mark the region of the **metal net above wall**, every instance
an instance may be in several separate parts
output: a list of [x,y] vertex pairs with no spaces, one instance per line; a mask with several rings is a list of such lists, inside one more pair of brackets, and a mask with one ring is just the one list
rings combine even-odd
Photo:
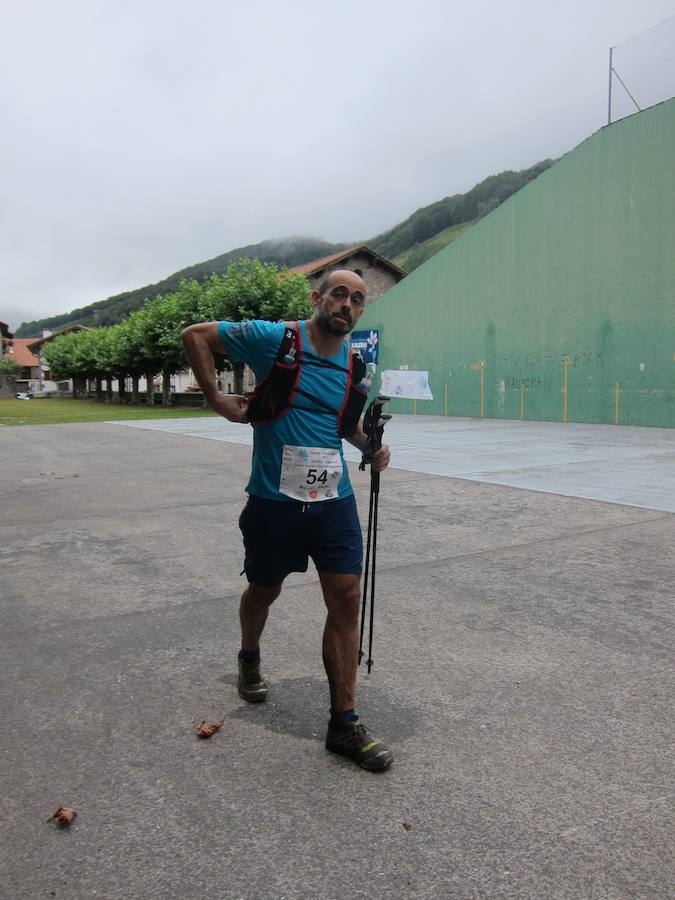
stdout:
[[675,96],[675,14],[662,22],[610,48],[608,107],[608,122],[612,122]]

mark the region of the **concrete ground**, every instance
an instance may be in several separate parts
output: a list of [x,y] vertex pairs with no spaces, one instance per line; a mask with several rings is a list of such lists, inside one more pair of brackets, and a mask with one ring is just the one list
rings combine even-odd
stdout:
[[[565,495],[675,512],[675,430],[664,428],[622,427],[578,423],[522,422],[468,418],[449,418],[395,415],[386,428],[387,439],[395,450],[392,466],[426,474],[440,475]],[[201,418],[175,420],[120,422],[116,424],[252,446],[252,430],[220,419]],[[347,460],[360,461],[360,453],[345,444]]]
[[[464,898],[667,898],[675,885],[672,751],[675,431],[398,417],[387,427],[398,467],[382,477],[373,673],[359,676],[362,718],[393,746],[397,759],[390,772],[374,776],[326,753],[322,745],[328,706],[319,646],[323,615],[315,570],[291,577],[270,618],[262,652],[273,687],[267,705],[249,708],[238,697],[235,684],[241,555],[237,522],[250,457],[248,446],[221,440],[228,423],[209,420],[219,440],[188,421],[171,423],[186,434],[108,424],[0,428],[0,696],[2,711],[0,786],[0,897],[5,898]],[[79,811],[71,831],[60,831],[44,821],[64,802]],[[208,742],[196,739],[193,727],[201,718],[226,722]],[[367,508],[368,477],[351,469],[362,511]],[[234,438],[247,441],[250,433],[239,425]]]

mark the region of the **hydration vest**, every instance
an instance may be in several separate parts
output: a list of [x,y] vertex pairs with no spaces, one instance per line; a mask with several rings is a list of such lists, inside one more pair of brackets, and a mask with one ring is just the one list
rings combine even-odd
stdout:
[[[350,349],[348,369],[327,360],[303,354],[300,324],[296,322],[286,326],[275,362],[267,376],[258,384],[253,392],[246,395],[249,401],[247,420],[253,427],[279,419],[290,407],[315,412],[325,412],[336,417],[338,436],[347,438],[353,434],[365,406],[370,386],[370,380],[366,378],[367,368],[361,357]],[[314,365],[348,373],[347,385],[343,402],[339,409],[333,409],[320,398],[299,388],[301,365]],[[301,405],[298,398],[308,398],[321,409]]]

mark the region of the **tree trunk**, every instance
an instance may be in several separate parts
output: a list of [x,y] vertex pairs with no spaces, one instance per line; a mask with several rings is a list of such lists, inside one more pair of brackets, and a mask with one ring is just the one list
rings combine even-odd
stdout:
[[150,372],[145,372],[146,384],[146,404],[148,408],[152,408],[154,401],[154,386],[153,382],[154,378],[154,373]]
[[106,378],[106,402],[113,402],[112,374],[107,373]]
[[95,380],[96,386],[95,391],[96,389],[96,402],[103,402],[103,396],[102,377],[99,375],[97,375]]
[[117,380],[118,380],[118,403],[123,404],[127,402],[127,397],[124,376],[120,375]]
[[171,371],[165,368],[162,373],[163,378],[162,383],[162,406],[166,407],[171,406],[171,396],[170,385]]
[[243,386],[244,378],[244,363],[238,362],[234,362],[232,363],[234,379],[233,380],[233,390],[235,394],[243,394],[244,390]]
[[139,374],[132,374],[132,404],[137,406],[139,403]]

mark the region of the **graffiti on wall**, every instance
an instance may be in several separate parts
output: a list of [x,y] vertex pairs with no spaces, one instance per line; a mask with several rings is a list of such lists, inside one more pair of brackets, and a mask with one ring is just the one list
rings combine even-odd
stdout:
[[[544,368],[547,372],[561,371],[563,367],[563,354],[558,355],[548,354],[522,354],[518,355],[501,357],[500,360],[504,367],[518,373],[519,376],[531,371]],[[602,365],[602,351],[580,351],[568,354],[570,368],[588,368]]]
[[567,364],[569,369],[585,369],[602,366],[602,351],[578,351],[564,355],[544,354],[524,354],[500,357],[500,361],[504,368],[510,369],[510,373],[498,381],[498,393],[502,404],[505,392],[519,392],[523,389],[527,392],[536,392],[547,393],[560,386],[560,375],[564,367],[563,359],[570,360]]

